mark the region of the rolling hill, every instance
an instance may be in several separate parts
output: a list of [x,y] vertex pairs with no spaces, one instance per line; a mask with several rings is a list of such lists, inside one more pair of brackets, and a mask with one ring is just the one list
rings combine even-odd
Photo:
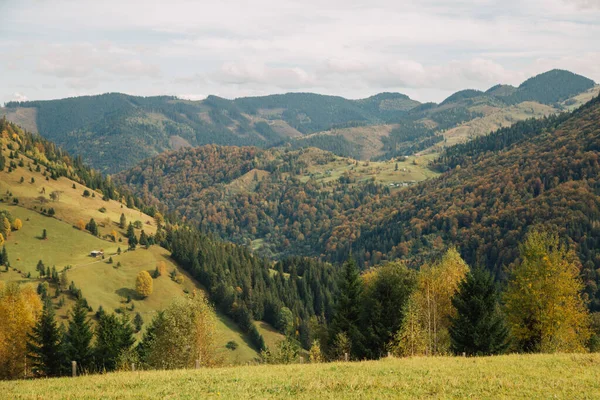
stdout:
[[[138,235],[142,228],[149,236],[157,232],[155,218],[135,208],[128,206],[124,196],[122,201],[107,199],[100,190],[94,190],[84,185],[76,175],[50,178],[57,165],[47,160],[44,153],[37,149],[29,156],[25,150],[32,139],[16,127],[1,123],[1,153],[7,165],[0,173],[0,215],[23,221],[22,228],[11,233],[4,244],[8,253],[11,267],[6,272],[0,267],[0,280],[39,284],[36,266],[40,260],[49,268],[55,267],[59,273],[65,269],[69,278],[81,292],[94,313],[101,306],[108,312],[115,310],[133,317],[138,312],[148,324],[159,309],[163,309],[174,299],[197,290],[207,290],[172,258],[168,250],[158,246],[127,251],[126,230],[118,225],[122,213],[128,222],[138,222],[141,229],[134,229]],[[218,311],[217,328],[219,352],[227,363],[247,363],[258,357],[257,347],[230,317]],[[142,270],[153,272],[159,263],[164,263],[168,272],[175,271],[184,278],[182,284],[177,283],[168,276],[162,276],[154,280],[154,293],[146,299],[139,299],[135,293],[135,277]],[[54,301],[59,318],[65,319],[74,301],[71,295],[63,292]],[[275,343],[283,336],[262,321],[257,327],[266,342]],[[76,227],[79,221],[87,222],[92,218],[97,222],[99,231],[97,237]],[[92,250],[103,250],[106,257],[94,258],[89,255]],[[233,340],[239,345],[233,351],[224,346]],[[83,196],[85,190],[93,195]],[[14,155],[18,148],[24,151]],[[44,229],[48,238],[42,238]]]
[[[520,103],[533,102],[536,108],[551,107],[553,112],[563,108],[565,102],[591,89],[594,85],[593,81],[567,71],[554,70],[529,79],[517,88],[499,85],[486,91],[464,90],[457,92],[439,104],[432,103],[422,104],[400,93],[381,93],[365,99],[354,100],[310,93],[292,93],[230,100],[211,95],[203,101],[188,101],[169,96],[139,97],[116,93],[45,101],[9,102],[0,110],[0,114],[34,132],[38,132],[73,154],[81,156],[84,162],[106,173],[115,173],[132,167],[138,162],[167,150],[208,144],[268,147],[289,144],[292,148],[317,147],[345,156],[363,159],[383,159],[420,152],[446,140],[445,131],[501,111],[502,126],[522,118]],[[491,123],[476,124],[475,135],[488,134]],[[532,117],[547,115],[544,111],[526,115]]]

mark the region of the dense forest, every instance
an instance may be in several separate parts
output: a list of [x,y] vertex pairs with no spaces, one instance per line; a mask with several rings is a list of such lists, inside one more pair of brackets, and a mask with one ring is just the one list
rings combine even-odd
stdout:
[[[597,251],[600,244],[600,233],[598,223],[600,199],[598,152],[600,148],[600,131],[597,123],[600,118],[600,100],[597,98],[571,115],[552,117],[542,121],[527,121],[499,131],[470,143],[452,148],[438,161],[438,165],[454,168],[438,178],[408,189],[397,195],[358,208],[349,219],[353,223],[336,227],[327,245],[330,253],[338,253],[332,259],[344,258],[350,248],[361,263],[377,262],[381,259],[401,258],[417,262],[435,254],[449,244],[457,245],[468,264],[486,266],[499,278],[505,278],[505,268],[518,258],[517,243],[523,238],[530,226],[545,225],[557,230],[568,245],[576,249],[581,261],[586,290],[592,301],[591,306],[594,311],[600,309],[599,278],[600,257]],[[351,239],[357,231],[362,232],[357,240]]]
[[149,204],[166,206],[169,211],[175,211],[195,224],[204,232],[214,233],[225,239],[241,244],[250,244],[251,240],[264,239],[261,251],[265,256],[299,255],[315,255],[315,250],[324,248],[325,241],[332,227],[340,223],[344,213],[355,209],[360,205],[390,193],[389,188],[368,180],[358,180],[350,173],[328,181],[313,180],[307,170],[310,165],[323,165],[336,158],[332,154],[313,149],[290,151],[278,149],[268,150],[246,147],[203,146],[164,154],[143,162],[138,166],[114,178],[119,181],[127,184]]
[[[600,266],[600,259],[596,250],[600,241],[597,221],[599,194],[596,179],[598,175],[596,158],[599,133],[596,124],[600,107],[597,99],[575,112],[543,119],[525,121],[465,144],[450,147],[431,167],[446,171],[441,177],[391,195],[386,188],[371,182],[354,182],[343,176],[328,183],[314,182],[303,174],[309,160],[318,163],[318,158],[294,151],[270,151],[209,147],[169,153],[146,162],[120,177],[150,204],[162,201],[170,208],[193,220],[203,231],[215,233],[228,240],[249,245],[251,240],[263,239],[264,256],[299,254],[323,257],[331,261],[344,261],[351,251],[362,267],[397,258],[405,259],[415,265],[437,255],[450,245],[456,245],[468,264],[487,266],[500,280],[506,277],[504,268],[517,258],[516,244],[523,238],[530,226],[540,224],[556,226],[562,238],[577,250],[583,265],[587,294],[593,299],[592,309],[600,309],[597,270]],[[240,188],[240,179],[247,185]]]

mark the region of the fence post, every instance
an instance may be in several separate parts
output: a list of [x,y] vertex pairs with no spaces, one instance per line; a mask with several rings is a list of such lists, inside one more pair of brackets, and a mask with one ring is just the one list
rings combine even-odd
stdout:
[[200,361],[201,360],[197,359],[195,361],[195,368],[198,369],[200,368]]
[[387,357],[390,358],[391,356],[391,352],[388,351],[387,353]]
[[348,353],[344,353],[344,356],[345,362],[348,362],[348,360],[349,356],[348,358]]
[[77,375],[77,361],[72,361],[72,377],[76,377]]
[[135,363],[131,363],[131,370],[134,371],[135,371]]
[[464,352],[462,353],[463,357],[466,357],[466,352]]

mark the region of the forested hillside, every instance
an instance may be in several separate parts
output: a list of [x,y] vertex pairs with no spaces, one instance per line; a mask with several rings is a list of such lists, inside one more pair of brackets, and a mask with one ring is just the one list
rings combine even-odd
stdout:
[[[376,163],[367,166],[350,159],[339,159],[333,154],[315,149],[291,151],[279,149],[266,150],[250,147],[203,146],[166,153],[143,162],[138,166],[114,177],[119,181],[127,184],[150,204],[162,204],[197,224],[203,231],[215,233],[225,239],[244,244],[254,243],[265,255],[279,257],[286,254],[314,254],[314,250],[324,246],[324,237],[346,212],[373,199],[390,194],[390,187],[370,178],[370,173],[376,174],[383,167]],[[400,180],[411,175],[390,164],[383,165],[390,170],[390,179]],[[405,161],[402,170],[419,168]]]
[[[264,320],[282,332],[289,327],[281,325],[281,313],[290,316],[289,325],[298,332],[297,339],[304,347],[309,347],[313,329],[331,318],[337,286],[337,273],[331,265],[297,257],[284,259],[279,263],[253,255],[246,247],[221,242],[198,232],[171,215],[162,216],[155,206],[147,206],[124,187],[86,166],[42,137],[27,132],[2,118],[0,122],[0,185],[4,191],[0,199],[0,245],[4,245],[0,258],[0,284],[6,279],[51,286],[57,292],[53,298],[56,303],[67,298],[69,303],[82,298],[96,307],[102,306],[106,312],[112,312],[114,307],[119,314],[133,318],[134,305],[129,299],[127,309],[119,299],[124,296],[135,296],[129,288],[135,281],[124,281],[134,269],[153,270],[162,262],[165,270],[155,276],[170,274],[155,285],[161,290],[155,295],[170,298],[197,289],[195,282],[200,282],[219,312],[236,322],[255,351],[265,348],[265,340],[255,322]],[[150,300],[134,297],[140,311],[154,313],[163,299],[150,296]],[[58,286],[58,275],[68,273],[77,283],[78,290]],[[88,253],[95,248],[106,250],[107,260],[91,260]],[[188,286],[179,268],[183,268],[195,280]],[[46,272],[42,260],[55,263],[52,275]],[[238,329],[222,325],[221,332],[229,333]],[[33,226],[39,227],[38,237],[32,232]],[[31,249],[40,249],[40,254],[30,254]]]
[[[467,144],[451,148],[437,163],[442,168],[453,168],[440,177],[379,201],[360,207],[348,218],[352,223],[336,227],[327,245],[328,253],[338,253],[333,258],[343,258],[351,248],[361,262],[376,262],[383,259],[396,257],[416,261],[425,259],[439,252],[447,245],[457,245],[469,265],[484,265],[501,278],[505,276],[504,267],[516,260],[518,252],[517,245],[531,226],[542,225],[558,231],[563,239],[576,250],[581,260],[587,292],[592,300],[592,309],[600,309],[599,280],[600,255],[597,250],[600,245],[600,197],[598,152],[600,148],[600,99],[597,98],[571,115],[549,118],[541,122],[530,121],[518,124]],[[354,241],[355,232],[362,232]]]
[[[588,90],[594,85],[593,81],[566,71],[554,70],[530,79],[517,88],[497,86],[485,92],[474,90],[462,90],[449,97],[439,105],[434,103],[421,104],[400,93],[383,93],[364,99],[354,100],[310,93],[292,93],[230,100],[211,95],[203,101],[186,101],[171,96],[139,97],[116,93],[45,101],[9,102],[0,112],[15,122],[26,123],[30,129],[35,127],[40,134],[72,153],[82,157],[83,161],[105,173],[115,173],[132,167],[141,160],[171,149],[209,144],[269,147],[289,144],[293,148],[313,146],[341,155],[364,159],[386,159],[413,154],[445,141],[444,132],[466,122],[504,110],[510,113],[510,106],[526,101],[551,105],[557,109],[563,107],[559,103]],[[393,130],[384,129],[382,138],[368,127],[393,124]],[[337,134],[353,128],[354,135]],[[478,135],[487,133],[484,126]],[[515,121],[523,118],[515,115]],[[305,139],[308,134],[317,134]]]

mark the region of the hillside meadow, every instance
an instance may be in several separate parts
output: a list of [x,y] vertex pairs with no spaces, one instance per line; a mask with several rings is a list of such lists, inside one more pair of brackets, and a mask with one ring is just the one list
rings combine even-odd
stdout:
[[436,398],[475,398],[482,399],[517,398],[591,399],[600,398],[600,354],[583,354],[575,355],[559,354],[555,355],[514,355],[473,358],[454,357],[408,358],[403,359],[389,358],[377,361],[346,363],[244,366],[194,370],[124,372],[74,378],[44,379],[28,381],[0,382],[0,391],[12,399],[85,399],[101,397],[111,399],[177,398],[184,399],[215,398],[252,398],[341,399]]

